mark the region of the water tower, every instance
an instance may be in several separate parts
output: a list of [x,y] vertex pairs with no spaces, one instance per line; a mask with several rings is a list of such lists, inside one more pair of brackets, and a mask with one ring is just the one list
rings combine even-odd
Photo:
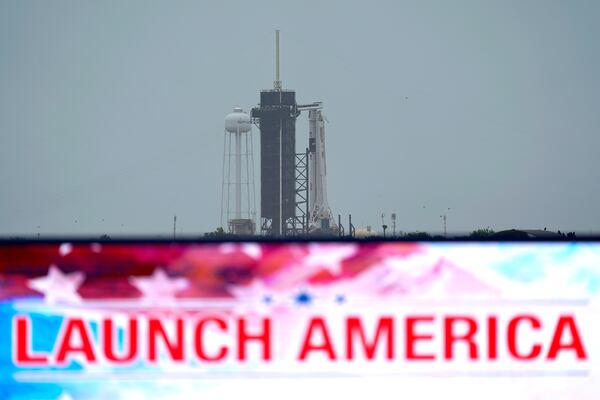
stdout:
[[240,235],[253,235],[256,227],[255,220],[256,214],[254,172],[253,143],[252,138],[252,126],[250,116],[239,107],[235,107],[233,111],[225,117],[225,127],[223,161],[222,186],[221,227],[226,218],[229,233]]

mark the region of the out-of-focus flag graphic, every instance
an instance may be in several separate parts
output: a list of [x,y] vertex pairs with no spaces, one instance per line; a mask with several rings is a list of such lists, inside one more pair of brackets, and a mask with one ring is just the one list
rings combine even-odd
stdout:
[[111,399],[264,398],[321,398],[326,395],[387,398],[536,399],[597,399],[600,394],[600,242],[475,243],[471,242],[259,242],[201,243],[78,242],[0,243],[0,399]]

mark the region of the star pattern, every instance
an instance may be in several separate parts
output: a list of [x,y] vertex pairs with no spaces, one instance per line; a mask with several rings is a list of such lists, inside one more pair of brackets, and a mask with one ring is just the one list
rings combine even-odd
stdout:
[[267,306],[268,305],[272,304],[274,300],[272,295],[267,294],[262,297],[263,304],[264,302]]
[[313,296],[307,291],[303,290],[298,293],[294,296],[294,300],[296,304],[301,305],[309,305],[311,304],[313,300]]
[[189,286],[189,281],[185,278],[180,277],[176,278],[169,277],[162,268],[157,268],[150,277],[130,277],[128,281],[142,293],[142,297],[146,302],[157,303],[167,301],[171,301],[175,299],[177,293],[185,289]]
[[70,243],[62,243],[59,247],[59,255],[64,257],[73,251],[73,245]]
[[342,294],[339,294],[335,296],[335,302],[339,304],[342,304],[346,302],[346,296]]
[[228,287],[228,291],[236,298],[238,304],[235,308],[235,311],[241,313],[246,313],[250,311],[267,312],[270,310],[271,306],[276,303],[276,293],[261,280],[257,278],[251,281],[251,283],[243,286],[232,286]]
[[326,244],[312,244],[308,246],[309,253],[302,261],[303,266],[310,268],[322,268],[334,275],[339,275],[342,271],[342,264],[343,260],[355,254],[357,250],[357,247],[352,245],[347,245],[343,246]]
[[81,303],[81,298],[77,292],[79,287],[85,279],[83,272],[74,272],[66,274],[59,270],[55,265],[51,265],[46,276],[30,279],[27,284],[28,287],[43,294],[45,300],[48,304],[65,303]]
[[238,252],[240,252],[251,258],[256,260],[261,258],[262,254],[261,246],[255,243],[244,243],[240,244],[234,243],[225,243],[219,246],[219,250],[225,254],[232,254]]
[[268,288],[261,279],[256,278],[252,280],[249,284],[241,286],[232,286],[228,287],[229,292],[239,299],[243,301],[247,301],[250,299],[258,299],[270,293]]

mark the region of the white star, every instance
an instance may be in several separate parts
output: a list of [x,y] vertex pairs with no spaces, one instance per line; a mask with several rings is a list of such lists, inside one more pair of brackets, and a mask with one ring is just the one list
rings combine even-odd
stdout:
[[327,270],[334,276],[341,274],[343,260],[355,254],[358,248],[355,244],[308,244],[308,254],[304,254],[304,250],[300,251],[298,246],[290,245],[293,261],[284,269],[270,276],[270,287],[279,289],[286,288],[305,283],[309,279],[323,270]]
[[59,247],[59,255],[61,256],[65,256],[72,252],[73,248],[73,245],[69,243],[62,243]]
[[225,254],[229,254],[234,253],[239,251],[253,259],[259,259],[262,255],[262,251],[261,246],[255,243],[245,243],[241,244],[233,243],[225,243],[219,246],[219,250]]
[[325,245],[311,244],[309,247],[309,254],[302,261],[303,266],[311,268],[315,268],[316,267],[325,269],[333,275],[339,275],[342,271],[342,261],[355,253],[357,249],[355,245]]
[[228,287],[228,291],[234,295],[237,298],[244,300],[260,298],[265,295],[268,291],[268,289],[261,279],[254,278],[249,284],[241,286],[232,286]]
[[156,302],[174,300],[176,293],[188,287],[190,282],[185,278],[170,278],[162,268],[157,268],[150,277],[130,277],[129,282],[135,287],[142,292],[143,298],[147,301],[154,303]]
[[242,286],[232,286],[228,287],[228,291],[238,300],[236,303],[235,311],[241,314],[253,311],[261,313],[268,312],[275,299],[273,290],[266,286],[262,280],[258,279],[254,279],[250,284]]
[[261,246],[255,243],[245,243],[241,245],[242,251],[242,252],[254,259],[260,259],[262,255],[262,251]]
[[51,265],[47,276],[31,279],[27,283],[28,287],[44,294],[44,300],[51,305],[59,302],[68,303],[77,303],[81,302],[81,298],[77,292],[85,277],[82,272],[74,272],[69,274],[65,274],[58,269],[55,265]]
[[419,254],[409,257],[390,257],[385,259],[378,265],[385,269],[388,273],[381,283],[386,286],[400,283],[405,284],[409,282],[415,282],[431,274],[436,265],[441,261],[440,257],[434,254]]

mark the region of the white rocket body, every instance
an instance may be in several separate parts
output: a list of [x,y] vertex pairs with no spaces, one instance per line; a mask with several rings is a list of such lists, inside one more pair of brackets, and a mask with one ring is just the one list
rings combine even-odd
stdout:
[[327,200],[326,165],[324,118],[321,109],[317,108],[313,109],[309,109],[309,158],[308,162],[309,178],[309,231],[324,231],[335,229],[335,224],[332,213]]

